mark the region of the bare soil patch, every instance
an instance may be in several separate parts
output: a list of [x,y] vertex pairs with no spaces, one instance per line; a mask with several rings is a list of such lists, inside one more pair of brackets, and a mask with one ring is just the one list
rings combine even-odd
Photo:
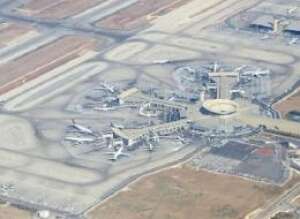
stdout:
[[285,99],[285,100],[280,102],[274,106],[276,110],[280,112],[283,117],[287,117],[285,116],[291,111],[299,111],[300,109],[300,87],[297,92],[291,96]]
[[175,219],[198,218],[200,214],[202,219],[238,219],[242,218],[250,212],[265,204],[269,200],[279,195],[284,188],[248,181],[238,177],[228,176],[210,173],[205,171],[196,171],[184,166],[183,168],[175,168],[150,176],[144,178],[109,200],[96,208],[89,213],[88,218],[93,219],[103,218],[108,219],[122,218],[139,219],[165,219],[170,218]]
[[32,217],[30,212],[10,206],[4,207],[1,206],[0,209],[0,219],[31,219]]

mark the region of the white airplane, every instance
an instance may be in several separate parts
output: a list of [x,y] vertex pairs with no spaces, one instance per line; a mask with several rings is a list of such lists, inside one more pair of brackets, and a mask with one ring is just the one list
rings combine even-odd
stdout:
[[151,145],[150,141],[147,146],[146,151],[153,152],[154,151],[154,147],[152,143]]
[[234,90],[230,90],[230,92],[231,94],[236,93],[243,95],[245,94],[245,91],[240,89],[232,89]]
[[115,91],[115,90],[114,86],[113,86],[109,84],[108,84],[105,80],[102,84],[103,87],[108,90],[112,93],[116,92]]
[[104,107],[94,107],[93,109],[96,111],[104,111],[105,112],[110,111],[116,108],[111,107],[108,107],[104,105]]
[[124,143],[123,142],[122,140],[114,140],[113,142],[113,146],[121,146],[122,147]]
[[113,144],[111,143],[109,143],[107,147],[110,149],[114,148],[113,147]]
[[160,139],[160,136],[156,134],[152,137],[152,139],[153,141],[159,143]]
[[264,143],[267,144],[274,144],[278,142],[275,141],[265,140]]
[[176,98],[173,96],[169,98],[168,101],[174,101]]
[[288,15],[289,14],[293,14],[298,8],[299,7],[294,7],[287,10]]
[[207,67],[204,68],[206,68],[214,73],[219,72],[217,71],[221,68],[220,67],[217,61],[215,61],[211,66]]
[[91,134],[91,135],[95,133],[89,128],[87,128],[81,125],[76,123],[74,119],[72,119],[72,127],[78,130],[79,132],[87,134]]
[[114,156],[111,158],[108,159],[114,161],[118,160],[121,156],[124,156],[129,157],[130,155],[126,153],[123,153],[123,149],[125,148],[121,147],[117,150],[119,151],[113,152],[109,152],[106,154],[110,154]]
[[293,149],[297,149],[299,147],[297,145],[292,142],[288,142],[288,147]]
[[238,74],[238,80],[240,80],[240,78],[243,68],[244,70],[247,66],[248,65],[244,65],[240,66],[234,69],[233,72]]
[[213,72],[217,72],[218,71],[220,67],[217,62],[214,62],[213,67]]
[[182,144],[186,144],[187,143],[185,139],[184,138],[180,136],[176,136],[176,140],[177,138]]
[[170,60],[166,59],[162,59],[164,60],[157,60],[153,61],[153,64],[166,64],[170,62]]
[[266,35],[264,35],[259,39],[263,40],[266,40],[271,38],[270,35],[264,34]]
[[291,39],[288,43],[288,45],[292,45],[297,44],[297,43],[299,39],[299,38],[294,37],[294,38]]
[[85,143],[90,143],[95,142],[95,139],[94,138],[80,137],[65,137],[65,139],[66,141],[75,142],[80,144]]

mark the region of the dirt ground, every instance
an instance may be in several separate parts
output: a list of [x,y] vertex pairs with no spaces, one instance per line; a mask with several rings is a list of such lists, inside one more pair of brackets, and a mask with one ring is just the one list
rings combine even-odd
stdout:
[[283,117],[285,117],[286,116],[288,112],[295,110],[299,110],[300,108],[300,87],[297,92],[293,95],[289,97],[285,100],[275,105],[274,108],[280,112]]
[[0,219],[31,219],[32,217],[31,213],[27,211],[15,208],[16,207],[7,206],[9,207],[2,207],[1,205],[0,210]]
[[184,166],[183,168],[174,168],[145,178],[135,184],[90,212],[88,216],[89,219],[97,219],[101,218],[110,219],[124,218],[137,219],[183,219],[190,218],[213,219],[239,219],[264,204],[269,200],[280,194],[282,189],[278,187],[256,183],[236,177],[219,175],[202,171],[196,171]]
[[16,87],[25,82],[33,79],[44,73],[53,69],[58,66],[78,57],[82,54],[89,50],[92,50],[95,44],[93,40],[80,37],[69,36],[60,39],[54,42],[17,59],[2,65],[0,65],[0,73],[7,73],[2,75],[0,82],[0,93],[3,93]]
[[163,15],[189,2],[191,0],[175,0],[177,1],[169,0],[141,0],[136,3],[122,10],[121,10],[114,14],[96,23],[96,26],[106,28],[108,29],[127,30],[127,31],[141,28],[148,25],[148,24],[159,16]]
[[43,0],[35,1],[37,0],[33,0],[28,3],[24,5],[20,8],[22,12],[28,15],[37,16],[37,17],[53,19],[62,19],[71,16],[75,15],[88,9],[106,0],[83,0],[79,1],[67,0],[55,0],[57,1],[49,0]]

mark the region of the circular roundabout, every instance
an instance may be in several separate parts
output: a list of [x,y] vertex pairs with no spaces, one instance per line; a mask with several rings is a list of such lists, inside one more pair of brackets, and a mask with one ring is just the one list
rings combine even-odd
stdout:
[[231,100],[225,99],[215,99],[211,100],[207,100],[203,103],[202,108],[207,112],[211,114],[218,115],[229,115],[237,112],[238,108],[239,107],[237,103]]

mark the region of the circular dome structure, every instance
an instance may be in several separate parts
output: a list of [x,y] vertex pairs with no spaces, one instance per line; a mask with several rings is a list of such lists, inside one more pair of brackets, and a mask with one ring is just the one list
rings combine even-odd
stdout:
[[208,112],[217,115],[228,115],[232,114],[236,112],[238,108],[238,104],[235,102],[231,100],[225,99],[216,99],[212,100],[207,100],[203,103],[202,107]]

